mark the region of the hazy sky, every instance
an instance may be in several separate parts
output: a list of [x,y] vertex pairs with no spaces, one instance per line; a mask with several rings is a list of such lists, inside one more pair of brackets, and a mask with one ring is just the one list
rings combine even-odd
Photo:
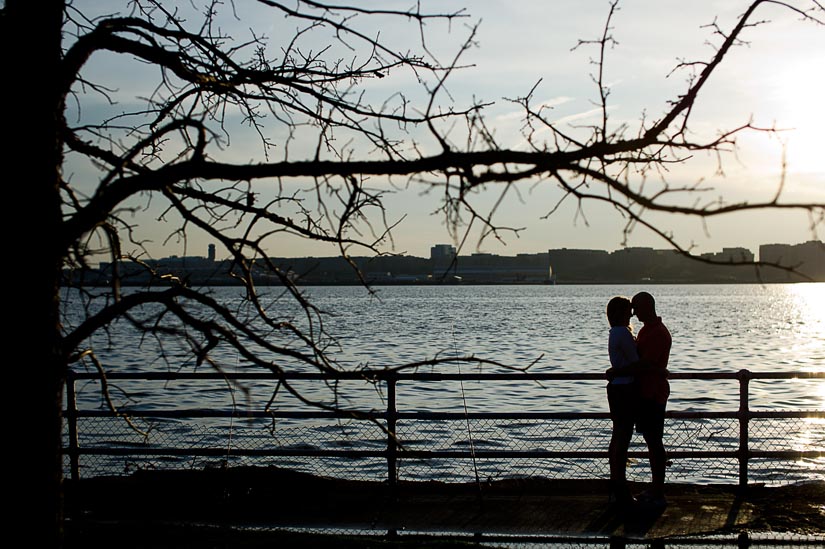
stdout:
[[[772,22],[747,31],[743,38],[750,42],[735,49],[700,96],[693,117],[694,131],[705,136],[743,124],[752,118],[757,125],[789,128],[778,137],[742,135],[738,155],[724,158],[724,175],[719,175],[715,157],[698,156],[682,166],[674,166],[667,179],[675,185],[702,182],[713,189],[702,197],[722,197],[729,202],[772,198],[779,186],[783,147],[786,153],[787,169],[783,200],[825,203],[825,157],[822,134],[825,123],[825,27],[799,22],[797,16],[767,5],[759,17]],[[505,99],[523,96],[539,81],[532,101],[552,105],[551,119],[576,124],[594,122],[597,89],[589,78],[594,66],[588,63],[598,50],[585,48],[573,49],[579,39],[598,39],[610,8],[607,0],[514,1],[510,0],[421,0],[422,10],[451,11],[466,7],[469,17],[453,22],[451,29],[435,23],[429,27],[429,45],[446,57],[454,52],[472,25],[479,22],[477,44],[463,59],[474,66],[454,74],[448,88],[457,105],[467,104],[475,97],[495,103],[485,112],[503,147],[520,148],[518,108]],[[722,30],[729,30],[749,2],[730,0],[623,0],[613,20],[613,36],[617,43],[606,58],[606,81],[610,83],[610,115],[615,125],[626,121],[634,129],[643,115],[650,119],[658,118],[685,87],[686,73],[669,74],[680,60],[707,60],[720,40],[707,25],[715,19]],[[480,251],[509,255],[538,252],[560,247],[616,250],[621,246],[623,221],[612,210],[589,203],[579,212],[571,205],[544,219],[560,195],[555,186],[547,182],[507,197],[496,218],[502,225],[524,228],[519,237],[504,234],[505,243],[487,240]],[[717,251],[729,246],[744,246],[756,252],[760,243],[800,243],[814,237],[808,215],[801,213],[771,213],[732,216],[705,222],[683,218],[661,218],[682,245],[696,244],[696,252]],[[451,242],[441,217],[431,214],[439,206],[438,196],[422,195],[422,188],[413,187],[387,196],[389,221],[405,217],[394,233],[394,252],[428,257],[430,245]],[[250,2],[235,0],[242,19],[250,12],[275,43],[288,29],[281,18],[272,21]],[[269,251],[274,256],[332,255],[335,251],[284,239]],[[399,25],[380,29],[397,46],[419,39],[412,28]],[[626,245],[665,248],[668,244],[637,227]],[[96,61],[98,76],[129,78],[120,63],[103,58]],[[176,243],[161,247],[162,233],[156,234],[153,255],[161,256],[185,253]],[[187,255],[205,255],[208,242],[192,232]],[[414,1],[368,3],[406,9]],[[233,155],[244,158],[243,139],[233,145]],[[228,21],[226,26],[245,30],[251,21],[247,18],[240,23]],[[499,196],[493,191],[478,199],[490,205]],[[476,252],[476,241],[471,239],[463,253]],[[403,85],[399,79],[388,79],[384,86]],[[376,98],[394,90],[378,88]]]

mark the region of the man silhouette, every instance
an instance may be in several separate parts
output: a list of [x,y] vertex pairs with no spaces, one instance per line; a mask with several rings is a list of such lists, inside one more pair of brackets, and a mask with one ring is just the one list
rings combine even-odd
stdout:
[[662,507],[666,505],[664,488],[666,456],[663,440],[665,410],[670,391],[667,375],[667,369],[672,340],[670,333],[657,314],[653,296],[646,292],[639,292],[632,299],[633,314],[644,324],[636,338],[638,356],[644,365],[638,377],[640,390],[637,429],[643,436],[648,448],[652,479],[651,488],[639,496],[640,502]]

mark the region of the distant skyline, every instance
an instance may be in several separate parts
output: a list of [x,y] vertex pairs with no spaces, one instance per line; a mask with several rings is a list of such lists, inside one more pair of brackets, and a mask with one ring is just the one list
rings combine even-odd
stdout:
[[[349,257],[358,266],[364,279],[355,274],[352,263],[339,256],[275,257],[268,258],[280,271],[301,284],[358,284],[365,280],[372,284],[413,284],[448,283],[487,284],[541,284],[550,283],[573,284],[630,283],[689,283],[825,282],[825,245],[820,241],[810,241],[797,245],[768,244],[759,248],[758,259],[753,252],[742,247],[725,248],[719,252],[701,255],[714,263],[691,260],[671,250],[646,247],[627,248],[611,252],[605,250],[564,248],[509,256],[489,253],[453,255],[456,249],[448,245],[433,245],[429,257],[407,256]],[[173,256],[149,262],[153,269],[178,276],[198,285],[241,285],[240,280],[227,275],[237,264],[231,259],[217,260],[214,246],[210,246],[206,256]],[[115,272],[108,263],[101,265],[101,272],[65,273],[67,278],[86,285],[109,284],[114,272],[119,273],[122,284],[139,286],[152,283],[151,275],[143,266],[136,264],[121,265]],[[756,261],[796,267],[800,276],[768,267],[757,269],[727,264]],[[281,278],[254,268],[257,285],[283,284]]]
[[[613,253],[622,249],[635,248],[653,249],[658,251],[669,250],[666,246],[630,246],[626,248],[609,249],[593,247],[578,247],[563,246],[555,248],[548,248],[540,250],[522,251],[515,253],[484,252],[468,251],[459,252],[458,256],[467,256],[475,254],[488,254],[506,257],[513,257],[521,254],[533,255],[562,250],[581,250]],[[812,241],[810,240],[790,243],[770,242],[763,243],[753,248],[733,245],[707,251],[701,253],[711,255],[722,254],[727,250],[745,249],[753,254],[755,262],[760,260],[759,254],[761,246],[773,246],[777,245],[795,247]],[[427,259],[431,257],[431,247],[450,244],[443,242],[431,243],[425,254],[403,254],[406,256]],[[184,257],[203,258],[208,258],[212,250],[210,244],[206,249],[193,252]],[[284,256],[272,255],[269,257],[278,258],[302,258],[315,257],[319,258],[336,257],[334,254],[320,255]],[[154,259],[165,259],[182,258],[177,253],[169,256],[159,257]],[[217,257],[209,258],[218,261],[224,261],[231,258]],[[354,257],[361,257],[361,254],[354,254]],[[822,244],[822,240],[816,240]]]
[[[757,18],[773,21],[746,31],[748,44],[735,48],[700,97],[694,115],[694,130],[710,135],[751,122],[759,126],[791,128],[777,138],[759,134],[742,135],[738,156],[725,157],[721,176],[714,158],[698,155],[683,165],[673,166],[667,176],[673,186],[691,186],[701,182],[712,189],[701,195],[703,202],[719,197],[728,203],[771,199],[782,185],[782,200],[825,204],[825,156],[821,153],[825,108],[821,95],[825,85],[825,31],[820,27],[800,22],[794,14],[766,4]],[[595,122],[597,90],[590,78],[594,48],[573,49],[579,39],[596,39],[601,33],[610,7],[607,0],[575,0],[506,2],[502,0],[421,0],[421,11],[448,12],[467,7],[468,18],[453,21],[451,28],[435,23],[428,26],[428,46],[448,59],[467,34],[467,27],[480,21],[476,46],[464,60],[473,67],[454,73],[447,85],[457,105],[467,105],[473,97],[495,103],[484,112],[503,147],[520,148],[518,106],[507,100],[525,95],[535,86],[533,103],[552,106],[551,119],[584,125]],[[610,115],[615,126],[626,122],[633,132],[642,117],[657,119],[683,88],[687,72],[669,73],[682,60],[706,60],[713,53],[713,21],[727,31],[750,1],[700,1],[623,0],[612,23],[616,45],[606,53],[606,79],[610,84]],[[523,229],[518,236],[504,231],[501,241],[489,238],[477,249],[477,233],[467,240],[460,253],[482,252],[509,255],[561,248],[616,250],[625,246],[667,248],[667,243],[638,226],[624,241],[624,222],[614,209],[594,203],[584,203],[581,212],[571,200],[545,219],[561,195],[554,186],[526,184],[506,198],[495,219],[499,225]],[[727,247],[743,247],[756,251],[761,243],[795,244],[823,237],[821,228],[815,229],[808,215],[801,212],[753,212],[704,220],[655,217],[684,246],[698,253],[715,252]],[[385,251],[426,258],[433,243],[453,243],[437,211],[439,193],[426,194],[415,183],[396,191],[385,180],[370,180],[371,187],[384,190],[388,222],[400,221]],[[157,221],[160,213],[149,206],[134,219],[146,225],[141,236],[151,241],[147,246],[153,257],[202,254],[207,248],[207,238],[192,229],[185,243],[177,239],[167,242],[172,225]],[[225,19],[225,30],[241,38],[252,23],[259,24],[277,48],[278,39],[294,27],[293,22],[272,16],[258,3],[236,2],[239,20]],[[143,82],[125,68],[100,58],[88,75],[89,80],[118,81],[124,103],[116,108],[125,111]],[[335,247],[283,236],[266,251],[272,256],[287,257],[336,255]],[[235,136],[226,158],[239,162],[253,156],[254,136]],[[418,38],[391,25],[370,29],[399,47]],[[499,194],[494,189],[477,198],[479,208],[493,205]],[[381,8],[409,9],[411,1],[383,0]],[[89,174],[86,168],[69,164],[66,168],[76,181]],[[80,0],[76,4],[108,12],[108,3]],[[376,93],[391,94],[400,83],[387,79]],[[783,150],[787,169],[782,179]],[[270,191],[256,182],[264,196]]]

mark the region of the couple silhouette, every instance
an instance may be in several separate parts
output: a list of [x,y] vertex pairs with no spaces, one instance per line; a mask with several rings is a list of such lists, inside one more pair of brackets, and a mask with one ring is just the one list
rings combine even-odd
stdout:
[[[664,490],[665,480],[666,454],[663,441],[665,410],[670,392],[667,367],[672,341],[671,334],[656,311],[655,299],[649,292],[639,292],[632,299],[622,296],[615,296],[608,303],[606,312],[610,327],[608,342],[608,350],[611,366],[605,373],[608,380],[607,395],[612,425],[612,434],[609,447],[610,479],[609,501],[623,509],[639,504],[662,508],[667,504]],[[648,449],[651,477],[650,488],[637,496],[632,495],[626,476],[628,451],[634,430],[642,434]],[[635,337],[630,322],[633,315],[644,325]]]

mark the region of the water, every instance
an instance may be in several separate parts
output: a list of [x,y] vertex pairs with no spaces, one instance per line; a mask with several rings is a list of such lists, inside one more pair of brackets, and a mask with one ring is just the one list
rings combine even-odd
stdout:
[[[377,297],[360,287],[311,287],[302,289],[315,305],[332,315],[322,315],[325,330],[334,337],[319,340],[342,369],[395,367],[436,357],[471,356],[500,363],[506,367],[454,364],[438,367],[441,372],[500,372],[530,366],[529,372],[601,373],[609,366],[606,351],[608,325],[603,311],[610,297],[648,290],[656,297],[658,312],[674,336],[669,368],[673,372],[781,372],[825,370],[825,283],[813,284],[773,285],[551,286],[389,286],[376,288]],[[398,389],[399,411],[450,411],[607,412],[603,380],[546,383],[511,381],[492,384],[484,381],[401,383]],[[161,390],[146,384],[119,384],[113,394],[117,406],[162,409],[173,407],[230,409],[238,405],[260,410],[273,397],[273,385],[250,384],[248,395],[228,390],[224,383],[164,382]],[[100,358],[110,371],[194,371],[188,350],[166,341],[164,359],[154,338],[139,340],[127,326],[119,323],[106,340],[96,340]],[[750,389],[751,410],[825,410],[825,380],[753,380]],[[739,404],[737,381],[673,380],[669,410],[735,411]],[[581,447],[582,432],[558,433],[543,439],[540,425],[479,425],[471,438],[475,446],[491,448],[522,443]],[[384,409],[384,394],[361,382],[343,382],[336,394],[318,382],[295,382],[298,392],[327,403],[336,395],[342,404],[367,409]],[[763,439],[780,439],[797,450],[825,448],[825,427],[821,420],[795,420],[791,427],[765,427]],[[407,434],[413,444],[428,448],[454,448],[468,443],[466,434],[456,433],[435,422]],[[737,435],[735,423],[680,436],[676,431],[688,431],[673,422],[673,443],[698,450]],[[289,444],[334,445],[364,443],[381,448],[382,438],[374,433],[348,433],[345,442],[306,441],[306,432],[287,424],[279,433]],[[233,349],[217,348],[213,354],[220,368],[228,372],[255,371]],[[288,300],[280,298],[273,309],[303,328],[309,327],[307,318]],[[232,308],[242,308],[240,288],[214,288],[214,297]],[[80,406],[100,406],[100,397],[94,383],[80,388]],[[279,410],[302,409],[298,401],[281,390],[270,405]],[[802,477],[825,478],[825,459],[803,465]],[[289,347],[295,342],[279,333],[271,333],[272,340]],[[285,369],[302,369],[303,365],[278,359]],[[264,288],[268,296],[279,296],[281,288]],[[447,474],[452,466],[440,463],[438,475]],[[341,425],[317,427],[340,433]],[[603,432],[605,426],[589,426],[589,430]],[[66,300],[72,308],[78,304],[75,298]],[[433,367],[423,366],[416,371],[431,371]],[[717,474],[711,471],[703,473],[706,479]]]

